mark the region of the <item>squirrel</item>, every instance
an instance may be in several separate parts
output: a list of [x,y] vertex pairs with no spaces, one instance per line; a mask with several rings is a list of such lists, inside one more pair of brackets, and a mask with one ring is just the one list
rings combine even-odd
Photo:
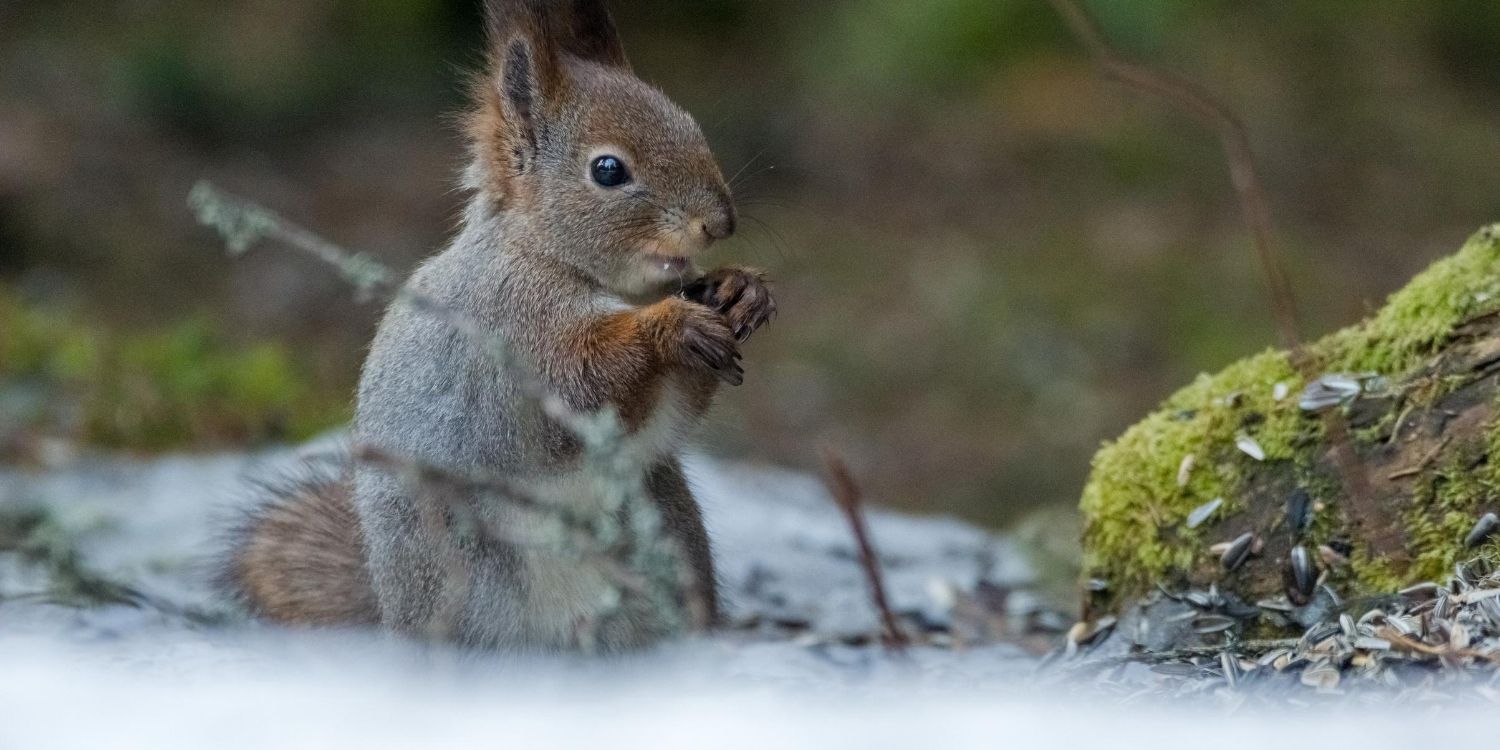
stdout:
[[[679,459],[685,441],[722,383],[742,384],[741,345],[777,312],[765,274],[742,266],[699,271],[699,254],[735,232],[736,212],[729,188],[695,119],[633,73],[604,0],[486,0],[488,63],[475,82],[475,106],[465,122],[472,160],[462,177],[470,196],[454,240],[415,270],[406,287],[492,330],[531,364],[542,384],[576,412],[614,407],[624,428],[625,454],[659,509],[663,529],[676,540],[693,574],[680,596],[696,596],[716,620],[718,599],[709,539]],[[491,540],[461,541],[449,522],[433,523],[423,500],[389,471],[352,460],[341,469],[266,488],[232,533],[218,573],[219,585],[255,615],[274,623],[311,626],[371,625],[413,637],[429,637],[436,618],[451,620],[443,638],[466,647],[542,651],[581,649],[579,623],[593,621],[606,597],[604,572],[561,552]],[[435,467],[502,477],[543,501],[562,504],[573,513],[600,512],[577,438],[526,395],[513,376],[451,325],[399,299],[388,307],[363,366],[352,429],[354,442]],[[639,648],[662,639],[669,628],[649,606],[624,604],[591,641],[604,651]],[[531,521],[509,507],[474,497],[483,519],[524,536]],[[467,583],[456,602],[443,600],[454,559]]]

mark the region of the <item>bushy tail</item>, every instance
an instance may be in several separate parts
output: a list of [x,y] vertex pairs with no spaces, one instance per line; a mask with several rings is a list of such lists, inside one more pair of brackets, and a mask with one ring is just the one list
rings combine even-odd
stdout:
[[227,550],[217,571],[217,583],[223,591],[242,602],[254,615],[276,623],[307,626],[347,626],[376,624],[380,615],[366,563],[364,539],[353,504],[348,472],[311,471],[304,477],[259,486],[259,499],[231,531]]

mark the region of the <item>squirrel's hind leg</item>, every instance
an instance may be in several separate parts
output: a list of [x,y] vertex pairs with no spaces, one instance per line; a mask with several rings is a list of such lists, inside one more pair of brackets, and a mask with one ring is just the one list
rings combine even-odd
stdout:
[[721,615],[718,597],[718,584],[712,556],[710,540],[703,520],[701,508],[692,493],[678,459],[671,457],[656,465],[648,476],[648,490],[660,509],[664,528],[677,542],[687,565],[691,568],[693,581],[684,594],[686,607],[696,629],[706,629],[719,625]]

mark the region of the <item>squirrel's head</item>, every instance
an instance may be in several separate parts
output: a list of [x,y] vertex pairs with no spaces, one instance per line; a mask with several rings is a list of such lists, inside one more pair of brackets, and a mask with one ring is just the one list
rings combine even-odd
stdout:
[[697,277],[694,257],[735,230],[736,216],[729,189],[697,123],[662,93],[633,76],[604,0],[491,0],[487,3],[491,64],[479,81],[478,106],[469,127],[476,158],[470,178],[484,200],[525,221],[529,231],[543,234],[541,246],[617,293],[628,296],[655,294]]

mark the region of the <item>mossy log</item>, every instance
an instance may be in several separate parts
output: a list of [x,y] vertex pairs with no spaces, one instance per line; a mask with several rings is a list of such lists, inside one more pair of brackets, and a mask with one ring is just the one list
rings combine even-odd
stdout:
[[[1306,346],[1296,367],[1287,351],[1268,351],[1199,378],[1097,455],[1081,504],[1085,518],[1084,557],[1088,615],[1108,614],[1158,588],[1217,587],[1250,603],[1287,594],[1289,560],[1295,547],[1306,549],[1319,577],[1346,602],[1389,594],[1414,583],[1441,578],[1458,562],[1476,557],[1500,558],[1500,534],[1477,540],[1471,532],[1482,515],[1500,509],[1500,224],[1481,231],[1457,254],[1438,262],[1399,292],[1371,319]],[[1347,396],[1321,412],[1301,403],[1310,383],[1301,372],[1343,387]],[[1222,543],[1255,534],[1257,551],[1231,570],[1222,558]]]

